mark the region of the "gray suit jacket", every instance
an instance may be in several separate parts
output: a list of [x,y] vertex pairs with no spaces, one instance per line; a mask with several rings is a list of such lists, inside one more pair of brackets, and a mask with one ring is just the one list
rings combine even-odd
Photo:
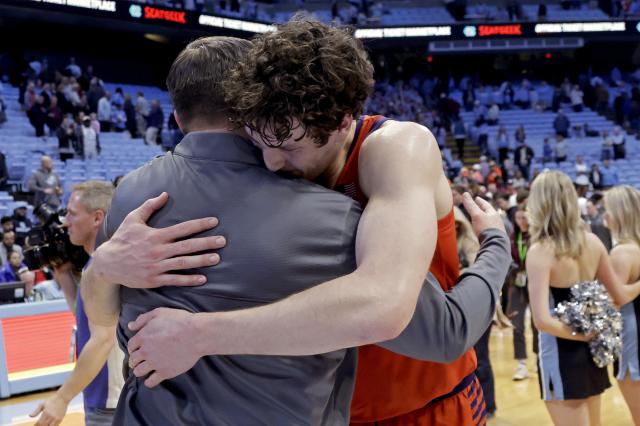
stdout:
[[[174,155],[167,155],[130,174],[118,188],[105,226],[107,236],[111,236],[126,214],[147,199],[167,190],[171,201],[149,222],[152,226],[163,227],[191,219],[214,215],[222,219],[214,234],[226,235],[230,243],[221,253],[223,261],[219,266],[201,271],[210,278],[208,284],[197,288],[165,288],[147,291],[122,289],[123,306],[118,335],[123,348],[131,335],[125,325],[139,314],[161,306],[200,311],[240,309],[274,301],[326,280],[349,273],[355,268],[354,247],[359,208],[348,198],[309,183],[281,179],[265,170],[258,151],[241,139],[223,135],[191,133],[180,143]],[[117,424],[232,424],[347,424],[355,366],[354,350],[347,350],[309,357],[275,357],[241,356],[204,358],[190,371],[150,391],[130,373],[118,409]],[[509,240],[504,232],[489,230],[483,234],[481,248],[475,265],[467,269],[456,287],[445,293],[433,275],[426,277],[413,320],[399,338],[381,344],[384,348],[418,359],[445,362],[454,361],[476,343],[490,324],[498,295],[511,261]]]

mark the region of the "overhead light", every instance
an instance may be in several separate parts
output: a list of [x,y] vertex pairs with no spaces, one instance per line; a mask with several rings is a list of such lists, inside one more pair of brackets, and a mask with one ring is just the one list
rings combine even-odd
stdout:
[[158,43],[167,44],[169,43],[169,38],[163,35],[148,33],[144,33],[144,38]]

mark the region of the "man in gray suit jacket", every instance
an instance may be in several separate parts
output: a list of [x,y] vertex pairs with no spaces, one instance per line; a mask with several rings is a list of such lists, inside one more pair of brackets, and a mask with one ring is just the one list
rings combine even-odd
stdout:
[[[91,265],[83,278],[83,295],[89,316],[98,323],[114,323],[119,318],[118,339],[125,348],[133,334],[127,325],[141,314],[159,308],[176,308],[185,313],[211,312],[249,308],[277,301],[314,285],[352,272],[355,268],[354,244],[360,209],[351,199],[304,181],[282,179],[264,169],[260,152],[237,134],[226,129],[223,104],[210,77],[225,78],[225,67],[238,60],[246,42],[225,38],[212,38],[194,42],[176,59],[167,82],[177,111],[176,118],[187,135],[173,154],[167,154],[127,176],[119,186],[106,222],[106,235],[113,238],[104,247],[102,253],[125,249],[137,241],[136,230],[149,231],[138,220],[147,218],[156,206],[167,203],[149,222],[156,234],[148,234],[153,260],[144,252],[126,251],[152,286],[207,283],[199,287],[123,288],[118,302],[116,284],[100,266]],[[130,372],[118,408],[116,424],[347,424],[355,367],[355,350],[343,349],[319,355],[294,357],[234,356],[196,357],[187,372],[150,390],[135,376],[154,378],[143,362]],[[410,356],[433,358],[460,350],[440,348],[437,339],[445,322],[459,314],[471,333],[457,345],[463,347],[475,343],[474,327],[467,326],[464,302],[453,308],[457,295],[448,301],[433,279],[427,281],[415,324],[411,324],[399,339],[384,346]],[[225,261],[213,269],[219,258],[207,254],[183,255],[219,248],[209,222],[196,219],[212,215],[220,218],[220,230],[230,242],[221,253]],[[507,236],[488,232],[484,251],[499,256],[508,254]],[[501,272],[486,272],[484,279],[469,273],[468,282],[499,279]],[[171,343],[184,349],[184,357],[190,358],[199,348],[184,347],[187,343],[179,338]],[[158,274],[159,270],[167,271],[193,268],[196,276]],[[144,200],[163,191],[169,192],[169,202],[166,194],[134,211]],[[480,336],[486,327],[487,308],[482,307]],[[431,324],[421,315],[428,311],[436,331],[424,332]],[[172,241],[197,232],[196,239],[176,242]],[[105,261],[98,248],[94,261],[101,266]],[[478,284],[491,296],[493,292],[485,282]],[[423,342],[428,334],[434,347]],[[459,296],[470,286],[460,285]]]

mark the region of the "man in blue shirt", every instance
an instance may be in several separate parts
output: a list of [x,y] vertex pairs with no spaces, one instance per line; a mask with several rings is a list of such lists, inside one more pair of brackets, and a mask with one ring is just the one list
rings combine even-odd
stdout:
[[618,184],[619,180],[618,172],[616,167],[612,167],[609,160],[605,159],[602,163],[602,169],[599,171],[601,172],[602,186],[605,188],[609,188]]
[[[56,268],[55,277],[68,296],[68,300],[76,300],[77,343],[76,352],[77,358],[75,368],[64,384],[50,397],[38,406],[31,416],[41,414],[36,426],[59,424],[65,416],[70,401],[79,393],[83,391],[85,418],[85,425],[90,426],[112,425],[116,405],[124,382],[121,371],[124,355],[116,344],[115,328],[90,323],[87,318],[82,300],[75,286],[79,279],[72,270],[72,266],[68,263]],[[67,208],[66,224],[71,242],[75,245],[82,246],[89,255],[94,251],[96,238],[111,204],[114,189],[111,183],[100,181],[88,181],[74,187]]]

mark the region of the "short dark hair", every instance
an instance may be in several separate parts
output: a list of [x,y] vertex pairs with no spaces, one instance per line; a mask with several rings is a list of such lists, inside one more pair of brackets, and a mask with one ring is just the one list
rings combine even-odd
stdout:
[[327,25],[305,15],[297,15],[275,31],[257,35],[252,41],[252,46],[245,61],[239,65],[225,84],[228,101],[233,109],[234,119],[238,125],[246,125],[259,134],[269,146],[278,147],[289,137],[298,125],[319,145],[325,145],[330,134],[338,129],[346,114],[356,117],[362,113],[366,100],[373,90],[373,67],[363,46],[351,33],[349,29]]
[[510,198],[510,196],[508,193],[504,192],[501,192],[497,194],[495,198],[497,199],[495,200],[500,200],[500,199],[508,202]]
[[517,204],[521,204],[523,202],[528,199],[529,195],[529,191],[526,189],[520,189],[517,191],[516,200]]
[[232,69],[244,58],[252,43],[247,40],[230,37],[205,37],[196,40],[187,45],[174,61],[167,77],[166,84],[174,107],[188,132],[188,123],[197,117],[212,121],[217,121],[226,117],[228,110],[222,83],[230,77]]
[[13,219],[9,216],[3,216],[0,220],[0,224],[3,225],[6,223],[11,222],[13,222]]

